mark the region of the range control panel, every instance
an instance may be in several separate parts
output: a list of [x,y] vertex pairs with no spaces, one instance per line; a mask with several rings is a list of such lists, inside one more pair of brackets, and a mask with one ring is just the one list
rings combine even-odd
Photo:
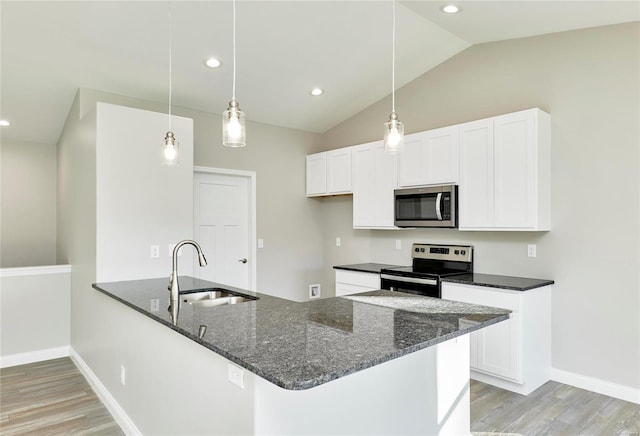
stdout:
[[423,244],[414,243],[412,246],[412,258],[443,260],[465,262],[471,262],[473,258],[473,246],[449,245]]

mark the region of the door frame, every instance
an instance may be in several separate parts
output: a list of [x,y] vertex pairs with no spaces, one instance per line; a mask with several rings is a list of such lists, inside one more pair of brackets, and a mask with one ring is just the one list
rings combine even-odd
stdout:
[[[249,256],[250,270],[249,268],[250,291],[257,292],[257,225],[256,202],[256,172],[240,170],[198,166],[194,166],[194,176],[198,173],[202,174],[217,175],[229,175],[247,178],[249,182],[248,205],[249,231],[247,252]],[[196,212],[194,209],[194,214],[193,229],[195,235],[196,219]],[[195,189],[193,193],[195,196]]]

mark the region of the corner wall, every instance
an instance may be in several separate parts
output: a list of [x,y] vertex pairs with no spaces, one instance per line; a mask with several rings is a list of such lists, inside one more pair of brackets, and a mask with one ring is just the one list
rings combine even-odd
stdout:
[[[355,231],[351,229],[351,202],[331,199],[321,210],[328,225],[323,229],[327,240],[342,236],[342,248],[325,249],[325,276],[330,277],[332,265],[363,259],[357,240],[361,233],[371,238],[369,261],[410,264],[409,250],[411,242],[463,243],[475,245],[477,272],[555,279],[553,306],[553,367],[561,371],[605,381],[612,385],[640,389],[640,85],[640,24],[636,22],[473,46],[399,90],[396,94],[396,106],[407,133],[411,133],[534,107],[539,107],[552,115],[552,230],[548,232],[463,232],[439,229],[392,231]],[[390,99],[385,99],[329,131],[323,136],[324,150],[380,139],[390,108]],[[538,258],[527,258],[526,244],[537,244]],[[403,249],[395,250],[395,239],[401,239]]]
[[52,265],[56,264],[56,147],[51,144],[42,144],[2,139],[0,147],[0,188],[0,208],[1,212],[0,227],[1,240],[0,245],[0,267],[19,267]]

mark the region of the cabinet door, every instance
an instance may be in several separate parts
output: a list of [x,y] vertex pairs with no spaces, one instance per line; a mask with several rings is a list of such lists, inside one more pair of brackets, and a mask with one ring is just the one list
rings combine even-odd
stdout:
[[536,138],[535,131],[536,127],[535,112],[529,110],[494,118],[494,160],[495,182],[495,226],[506,228],[533,227],[536,207],[535,187],[536,179],[536,149],[535,144]]
[[423,149],[422,164],[424,171],[423,176],[424,184],[433,184],[456,183],[458,178],[458,131],[454,126],[428,131],[423,138]]
[[331,194],[338,193],[348,193],[352,191],[351,168],[351,147],[348,147],[326,152],[327,166],[327,193]]
[[521,354],[522,347],[520,322],[521,296],[506,292],[491,290],[484,287],[443,283],[442,290],[442,298],[450,300],[501,308],[513,311],[509,319],[471,333],[471,368],[488,374],[522,383]]
[[519,328],[520,316],[518,312],[513,311],[509,320],[501,322],[485,328],[473,333],[477,339],[476,345],[477,361],[475,369],[494,375],[520,382],[521,382],[521,375],[518,345],[520,343],[519,336]]
[[325,153],[319,153],[306,156],[306,192],[307,196],[324,195],[327,190],[327,178],[326,155]]
[[468,123],[458,126],[459,136],[460,165],[459,205],[460,228],[483,228],[492,227],[494,222],[494,178],[493,123],[492,119],[487,119]]
[[424,133],[415,133],[417,134],[406,135],[404,139],[404,150],[397,154],[398,176],[398,186],[403,187],[416,186],[424,184],[423,167],[424,143],[423,139]]
[[394,190],[396,186],[396,155],[385,153],[383,141],[378,141],[373,143],[365,144],[354,147],[352,151],[353,209],[353,228],[394,228]]
[[456,127],[447,127],[405,136],[404,151],[398,154],[398,185],[404,187],[436,184],[453,183],[457,182],[458,168],[458,133]]

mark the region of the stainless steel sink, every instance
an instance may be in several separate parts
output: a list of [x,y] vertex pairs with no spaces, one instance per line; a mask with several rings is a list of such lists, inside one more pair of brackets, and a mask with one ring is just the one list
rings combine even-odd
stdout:
[[186,293],[181,293],[180,298],[182,302],[201,307],[211,307],[223,305],[227,305],[253,301],[257,300],[257,297],[245,295],[239,295],[225,289],[219,289],[217,288],[203,291]]

